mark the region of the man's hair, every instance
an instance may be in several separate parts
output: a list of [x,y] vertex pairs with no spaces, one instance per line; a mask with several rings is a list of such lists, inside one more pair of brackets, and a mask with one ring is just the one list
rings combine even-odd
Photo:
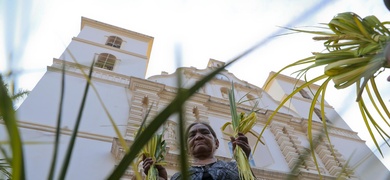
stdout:
[[195,122],[193,123],[192,123],[188,126],[186,131],[186,135],[188,135],[189,131],[191,128],[192,127],[195,125],[200,124],[205,125],[209,130],[215,139],[217,139],[215,131],[213,129],[208,123],[204,122]]

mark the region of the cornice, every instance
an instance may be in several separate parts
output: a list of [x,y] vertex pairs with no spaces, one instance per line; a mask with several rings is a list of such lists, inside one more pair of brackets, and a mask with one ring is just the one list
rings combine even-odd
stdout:
[[[294,127],[295,130],[300,131],[303,133],[307,133],[308,121],[307,119],[303,118],[296,118],[290,115],[279,113],[277,113],[271,122],[276,122],[284,124],[289,126]],[[336,127],[328,123],[327,127],[328,133],[333,135],[351,139],[363,142],[357,134],[356,132]],[[318,133],[322,132],[323,128],[323,124],[320,122],[313,121],[312,124],[312,131],[314,131]],[[268,120],[269,117],[273,111],[267,111],[266,116]]]
[[97,43],[95,42],[80,38],[76,37],[73,37],[72,40],[88,44],[99,47],[108,49],[112,50],[129,55],[137,57],[148,60],[148,57],[143,55],[127,51],[126,51],[122,49],[116,48],[102,44]]
[[159,93],[164,90],[165,86],[164,84],[159,83],[143,79],[134,77],[130,77],[129,84],[129,89],[132,91],[144,91],[156,93],[156,94]]
[[[72,75],[85,78],[84,74],[88,75],[90,67],[83,65],[71,62],[58,59],[53,59],[53,63],[52,65],[47,67],[47,70],[50,71],[61,72],[63,67],[62,67],[64,62],[65,64],[65,68],[66,74]],[[129,84],[129,82],[130,76],[127,76],[110,71],[104,69],[98,68],[94,68],[92,74],[93,80],[97,80],[105,82],[122,86]]]
[[[280,80],[290,82],[295,82],[292,84],[297,84],[295,85],[299,86],[305,83],[304,81],[296,79],[296,78],[288,76],[282,74],[278,74],[273,80],[270,84],[272,84],[272,82],[276,80]],[[313,84],[309,85],[310,88],[315,89],[316,92],[318,90],[320,86],[316,84]],[[273,72],[270,72],[268,77],[266,81],[264,82],[268,82],[272,76],[273,76],[277,73],[272,71]],[[269,86],[264,90],[269,90],[267,89],[271,86]]]
[[[327,124],[327,129],[328,133],[333,135],[351,139],[356,140],[361,142],[365,142],[357,135],[357,132],[336,127],[330,124]],[[319,122],[313,122],[312,125],[312,131],[314,131],[317,133],[321,133],[323,130],[323,124]],[[300,123],[303,130],[307,133],[308,121],[309,120],[305,119]]]
[[204,104],[208,102],[210,98],[210,95],[200,93],[196,93],[194,94],[190,97],[189,101],[192,102],[200,104]]
[[230,119],[231,114],[230,109],[230,105],[228,100],[219,98],[211,97],[210,98],[206,105],[209,109],[209,114],[213,114],[218,115],[224,117],[228,119]]
[[[237,90],[249,91],[253,91],[254,89],[258,91],[263,91],[261,88],[247,82],[238,78],[232,73],[226,70],[223,70],[220,74],[226,73],[227,74],[235,80],[234,85]],[[187,67],[183,68],[183,74],[192,78],[199,79],[200,79],[210,74],[213,70],[212,66],[202,70],[201,70],[194,67]],[[231,81],[222,80],[214,77],[214,78],[209,81],[209,83],[213,83],[222,85],[228,87],[232,86],[231,85]]]
[[175,98],[177,94],[177,90],[173,88],[167,86],[167,88],[166,86],[163,92],[162,90],[159,94],[159,97],[162,99],[170,102],[171,101]]
[[[226,99],[218,98],[214,97],[210,97],[209,101],[204,105],[207,107],[208,107],[208,113],[224,117],[225,118],[229,119],[231,118],[230,105],[228,100]],[[252,106],[244,105],[243,106],[242,104],[237,107],[237,111],[240,112],[249,112],[251,111],[253,107]],[[265,122],[264,118],[259,118],[265,116],[267,109],[257,109],[258,121],[261,122]]]
[[[18,121],[18,127],[33,130],[35,130],[43,132],[53,133],[53,136],[56,132],[56,127],[40,124],[23,121]],[[101,141],[106,142],[112,142],[112,136],[108,136],[92,133],[82,131],[78,131],[77,136],[77,137],[82,138],[88,139]],[[72,135],[73,131],[71,129],[65,128],[61,128],[60,133],[64,135]],[[0,124],[4,124],[4,122],[1,118],[0,123]]]
[[[293,101],[294,100],[303,101],[307,103],[310,103],[311,104],[313,100],[314,99],[309,99],[297,96],[294,95],[290,100],[292,103]],[[324,107],[327,108],[335,109],[332,107],[334,106],[329,105],[331,104],[324,103]],[[316,105],[321,105],[321,103],[322,102],[318,101],[317,100]],[[288,95],[289,94],[285,94],[283,97],[284,100]],[[287,104],[286,102],[285,104]]]
[[125,36],[129,37],[146,42],[151,43],[149,42],[153,42],[153,37],[133,31],[119,27],[108,24],[95,20],[84,17],[82,17],[81,23],[80,30],[82,30],[84,26],[97,27],[95,28],[107,30],[113,32],[117,34],[125,35]]
[[[292,115],[278,112],[273,116],[272,122],[273,121],[281,122],[285,124],[289,124],[289,122],[290,122],[294,119],[294,115],[293,117]],[[268,110],[265,112],[266,120],[268,120],[270,116],[271,116],[274,111],[275,110]]]

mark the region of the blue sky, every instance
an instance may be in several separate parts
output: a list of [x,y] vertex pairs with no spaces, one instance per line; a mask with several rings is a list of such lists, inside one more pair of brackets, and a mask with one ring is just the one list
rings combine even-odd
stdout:
[[[329,22],[334,15],[343,12],[354,12],[361,16],[376,15],[381,21],[390,20],[390,11],[386,9],[382,0],[371,1],[361,0],[278,0],[274,1],[264,0],[244,0],[240,1],[228,0],[167,0],[163,1],[153,0],[97,0],[93,1],[83,0],[30,0],[0,0],[1,16],[0,43],[0,72],[5,73],[12,69],[17,76],[18,87],[31,90],[46,71],[46,67],[52,64],[52,58],[58,58],[72,38],[79,33],[82,16],[155,37],[147,77],[164,72],[173,73],[178,66],[195,67],[201,69],[205,68],[210,58],[226,62],[259,42],[263,42],[259,48],[228,69],[239,78],[261,87],[270,71],[277,71],[291,62],[310,56],[311,52],[323,50],[321,42],[314,42],[309,35],[299,34],[276,36],[288,32],[279,27],[283,26],[294,27],[311,26]],[[339,91],[329,88],[327,100],[342,116],[355,131],[372,146],[362,120],[356,116],[357,108],[353,88]],[[383,94],[383,98],[389,103],[390,93],[385,91],[390,85],[386,80],[390,71],[385,71],[377,79]],[[175,62],[174,49],[178,44],[182,50],[182,59],[180,63]],[[386,147],[386,161],[389,162],[390,150]],[[7,56],[12,51],[13,57]],[[293,71],[287,71],[287,75]]]

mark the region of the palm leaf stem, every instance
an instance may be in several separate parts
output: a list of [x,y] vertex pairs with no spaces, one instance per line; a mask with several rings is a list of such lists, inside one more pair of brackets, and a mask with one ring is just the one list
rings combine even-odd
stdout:
[[85,88],[79,111],[71,137],[66,154],[64,160],[64,161],[60,174],[59,179],[65,179],[67,171],[71,158],[73,152],[73,148],[75,143],[78,131],[78,130],[81,120],[87,96],[90,85],[89,81],[91,80],[93,69],[93,65],[92,63],[89,72],[89,74],[87,79]]
[[76,59],[73,54],[69,49],[70,48],[66,48],[66,50],[70,55],[72,59],[76,64],[79,69],[83,75],[88,81],[88,82],[92,88],[98,99],[100,104],[101,104],[106,115],[107,115],[110,122],[116,134],[121,145],[124,149],[126,152],[128,149],[127,144],[122,135],[118,127],[112,117],[105,104],[96,88],[92,82],[88,79],[88,75],[87,74],[83,69]]
[[376,129],[379,135],[380,134],[384,140],[385,142],[386,140],[387,139],[382,136],[383,133],[387,138],[390,138],[390,136],[385,132],[387,131],[382,130],[384,129],[380,127],[382,126],[379,126],[372,116],[368,109],[367,108],[363,100],[362,102],[362,106],[364,110],[365,111],[367,116],[372,124]]
[[61,126],[61,122],[63,106],[64,93],[65,87],[65,63],[63,63],[62,66],[61,85],[61,87],[59,107],[57,119],[56,131],[55,135],[54,148],[53,153],[52,160],[49,172],[48,179],[51,180],[54,178],[54,174],[57,160],[58,148],[59,144],[59,140],[61,132],[60,128]]
[[381,106],[386,114],[389,119],[390,117],[390,113],[381,96],[378,90],[376,83],[373,76],[372,78],[371,76],[371,82],[370,80],[371,85],[373,88],[373,90]]
[[[192,95],[189,95],[188,98],[179,96],[178,97],[182,103],[178,106],[177,107],[178,114],[179,118],[179,123],[178,121],[179,127],[179,132],[180,152],[180,157],[179,161],[181,166],[180,168],[182,175],[182,179],[185,180],[189,179],[188,164],[188,160],[186,151],[187,147],[187,140],[188,136],[186,134],[185,129],[186,125],[185,118],[185,114],[183,106],[184,106],[184,102]],[[178,73],[177,80],[177,84],[179,88],[178,90],[178,94],[185,94],[186,90],[182,88],[182,74],[185,74],[183,73]],[[177,47],[176,52],[176,59],[178,65],[181,61],[181,51],[180,47]]]
[[273,75],[270,79],[271,80],[267,81],[264,87],[265,90],[268,86],[276,76],[277,76],[283,71],[291,67],[298,66],[296,65],[301,65],[314,62],[314,60],[315,56],[310,56],[312,57],[305,58],[296,62],[290,64],[284,67]]
[[[364,110],[363,106],[363,102],[364,101],[360,100],[358,102],[359,107],[363,120],[370,135],[376,147],[380,153],[383,158],[383,154],[380,148],[374,135],[372,131],[369,123],[367,119],[366,112]],[[358,93],[360,86],[359,88],[359,83],[356,83],[356,88]]]
[[[305,83],[296,89],[290,94],[285,98],[282,101],[278,106],[272,113],[269,117],[262,130],[259,135],[259,138],[263,136],[262,135],[272,120],[273,118],[277,113],[283,106],[288,100],[289,100],[297,93],[301,90],[310,85],[327,77],[329,76],[325,75],[321,75]],[[252,151],[255,151],[258,144],[258,141],[257,141],[254,147],[254,150]]]
[[[374,107],[376,111],[378,114],[387,125],[388,126],[390,127],[390,125],[385,118],[381,111],[377,105],[377,104],[374,99],[370,89],[367,83],[365,90],[366,88],[366,91],[371,103]],[[370,81],[371,79],[371,81],[375,79],[371,78]]]
[[[317,105],[317,100],[322,91],[324,87],[326,87],[328,83],[331,79],[329,76],[325,81],[319,88],[317,92],[315,94],[311,103],[308,119],[308,128],[307,126],[308,132],[309,145],[311,150],[311,154],[314,161],[314,163],[319,174],[321,179],[322,179],[321,172],[319,168],[316,156],[314,150],[315,149],[314,146],[313,139],[312,128],[313,114],[316,103]],[[326,122],[324,126],[326,129]],[[329,141],[329,136],[327,136],[327,137]],[[323,106],[320,107],[323,109]],[[321,115],[322,117],[324,116],[322,115]],[[325,121],[325,119],[322,120]]]

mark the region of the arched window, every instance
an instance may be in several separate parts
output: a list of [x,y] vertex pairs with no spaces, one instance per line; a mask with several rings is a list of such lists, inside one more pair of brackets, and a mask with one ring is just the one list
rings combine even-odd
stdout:
[[[220,80],[229,81],[230,81],[228,77],[226,75],[222,74],[217,74],[216,76],[215,74],[215,78]],[[217,66],[219,67],[218,64]]]
[[303,89],[298,92],[303,96],[301,97],[308,99],[312,99],[308,92],[305,90]]
[[224,87],[220,87],[222,88],[220,90],[223,98],[227,99],[229,96],[228,92],[229,92],[228,88]]
[[246,96],[250,104],[253,105],[257,104],[257,98],[252,95],[253,94],[247,94]]
[[[314,111],[317,116],[318,116],[321,121],[323,120],[322,117],[322,113],[320,109],[316,108],[314,108]],[[324,117],[326,122],[328,123],[332,123],[330,121],[325,114],[324,112]]]
[[120,48],[123,41],[120,37],[114,36],[109,36],[106,42],[106,45],[111,46],[116,48]]
[[100,54],[99,54],[97,59],[94,65],[96,67],[97,67],[109,70],[113,70],[114,64],[115,66],[116,58],[114,55],[106,53],[102,53]]

